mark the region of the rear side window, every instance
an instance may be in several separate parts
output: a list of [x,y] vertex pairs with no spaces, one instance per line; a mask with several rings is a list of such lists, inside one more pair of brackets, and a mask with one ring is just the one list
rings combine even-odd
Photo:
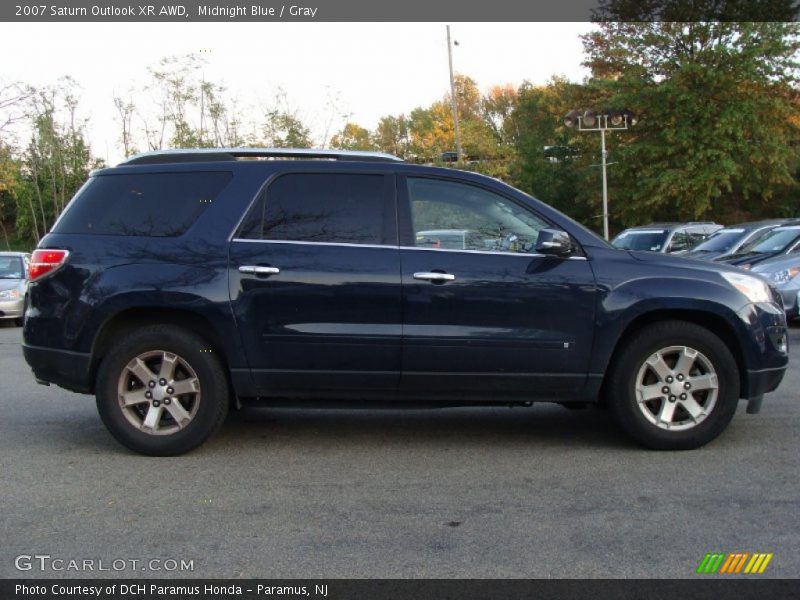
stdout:
[[181,235],[195,222],[200,215],[216,198],[233,176],[228,172],[183,172],[179,173],[166,173],[103,175],[94,178],[83,188],[54,228],[55,233],[168,237]]
[[238,236],[243,239],[383,245],[397,243],[394,213],[393,177],[381,174],[321,173],[298,173],[280,176],[260,195],[244,222]]

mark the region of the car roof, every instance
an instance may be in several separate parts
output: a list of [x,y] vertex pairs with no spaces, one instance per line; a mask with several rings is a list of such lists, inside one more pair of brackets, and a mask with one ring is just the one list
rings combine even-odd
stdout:
[[732,224],[724,227],[724,229],[743,229],[750,230],[772,226],[779,226],[783,224],[787,224],[792,223],[796,219],[768,219],[756,221],[744,222],[736,224]]
[[706,228],[713,227],[722,228],[722,225],[710,221],[708,222],[654,222],[649,224],[630,227],[625,229],[624,231],[642,231],[649,230],[670,231],[681,228]]
[[174,149],[153,151],[137,154],[123,161],[119,166],[208,162],[228,162],[242,160],[253,160],[264,159],[281,160],[314,159],[367,162],[404,162],[399,158],[393,155],[379,152],[321,149],[299,148],[238,148],[229,148]]

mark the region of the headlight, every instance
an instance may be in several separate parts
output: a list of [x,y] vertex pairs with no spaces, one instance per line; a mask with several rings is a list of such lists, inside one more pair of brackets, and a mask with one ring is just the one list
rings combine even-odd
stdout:
[[8,290],[0,291],[0,300],[12,300],[20,298],[20,293],[18,289],[12,289]]
[[725,272],[719,273],[734,287],[742,293],[750,302],[757,303],[762,302],[767,303],[772,301],[772,297],[768,285],[760,279],[743,273]]
[[794,279],[800,272],[800,267],[791,267],[793,268],[785,269],[780,271],[774,272],[769,274],[769,278],[775,283],[779,285],[782,285],[787,283]]

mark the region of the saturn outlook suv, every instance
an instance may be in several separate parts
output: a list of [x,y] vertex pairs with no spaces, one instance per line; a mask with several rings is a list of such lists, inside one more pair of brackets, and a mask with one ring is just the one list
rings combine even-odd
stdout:
[[200,445],[221,426],[228,411],[245,403],[287,406],[433,406],[528,405],[536,401],[608,407],[624,430],[642,445],[657,449],[693,449],[717,437],[732,419],[740,399],[748,400],[747,412],[758,412],[764,394],[778,387],[788,363],[786,318],[778,296],[763,278],[732,267],[614,247],[553,208],[497,180],[457,170],[409,164],[384,154],[303,150],[216,149],[163,151],[136,156],[116,167],[95,171],[33,253],[23,335],[25,357],[38,382],[95,395],[100,417],[115,438],[129,448],[148,455],[177,455]]

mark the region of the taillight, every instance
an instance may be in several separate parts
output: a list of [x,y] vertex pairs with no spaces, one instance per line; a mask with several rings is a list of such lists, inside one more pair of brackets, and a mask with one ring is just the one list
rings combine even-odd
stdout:
[[67,250],[38,249],[33,252],[30,262],[28,272],[30,281],[34,281],[54,271],[64,264],[69,254]]

